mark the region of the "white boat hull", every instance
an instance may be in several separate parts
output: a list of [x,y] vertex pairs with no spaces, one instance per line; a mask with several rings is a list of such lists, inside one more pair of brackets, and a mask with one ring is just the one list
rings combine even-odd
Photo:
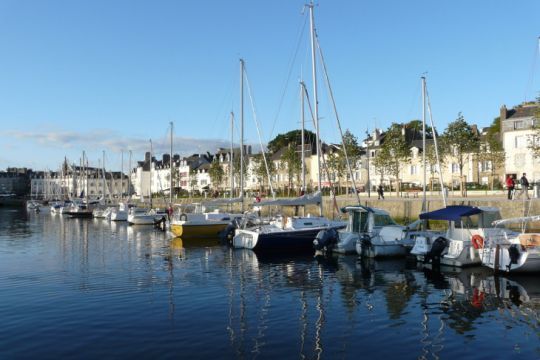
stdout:
[[480,256],[482,260],[482,264],[496,271],[516,273],[529,273],[540,272],[540,252],[538,248],[532,248],[525,251],[519,251],[519,257],[517,261],[513,261],[509,251],[509,246],[498,246],[500,247],[485,248],[481,249]]

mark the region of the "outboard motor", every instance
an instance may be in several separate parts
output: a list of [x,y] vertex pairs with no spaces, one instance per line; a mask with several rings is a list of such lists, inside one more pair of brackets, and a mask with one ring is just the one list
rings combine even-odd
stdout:
[[519,249],[518,249],[516,244],[512,244],[508,249],[508,252],[510,260],[510,262],[508,266],[508,270],[509,272],[512,265],[513,264],[518,264],[519,258],[520,258],[520,254]]
[[166,219],[164,216],[159,220],[154,222],[154,227],[162,231],[166,231],[167,230]]
[[314,248],[317,251],[327,250],[331,248],[337,244],[339,237],[338,232],[333,228],[324,230],[320,230],[317,235],[313,242]]
[[234,222],[229,223],[226,227],[219,235],[220,241],[229,244],[233,244],[232,243],[235,233],[236,227],[237,229],[236,221],[232,221]]
[[424,263],[426,263],[430,260],[434,261],[439,262],[442,255],[444,251],[448,246],[449,245],[448,240],[443,237],[438,237],[433,243],[429,252],[425,255],[424,259]]

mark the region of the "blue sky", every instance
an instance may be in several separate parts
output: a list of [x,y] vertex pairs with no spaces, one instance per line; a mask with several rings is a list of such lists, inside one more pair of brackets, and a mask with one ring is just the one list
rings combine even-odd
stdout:
[[[298,81],[303,77],[311,94],[309,41],[307,15],[301,11],[307,0],[196,0],[156,1],[1,0],[0,9],[0,170],[10,166],[25,166],[37,169],[56,169],[64,157],[76,162],[85,149],[92,164],[97,165],[104,149],[108,163],[117,169],[120,165],[120,150],[133,150],[134,159],[141,159],[152,138],[158,155],[168,148],[168,123],[175,123],[175,151],[184,154],[213,151],[219,146],[228,146],[230,135],[229,112],[239,113],[239,58],[245,59],[254,108],[247,93],[245,99],[245,133],[247,143],[259,144],[253,117],[255,112],[265,142],[279,134],[299,127]],[[441,132],[461,111],[468,122],[488,127],[502,104],[512,106],[536,97],[540,88],[540,58],[538,48],[540,2],[536,0],[510,2],[501,0],[483,1],[320,0],[316,2],[315,21],[342,125],[359,137],[376,126],[384,129],[393,122],[403,122],[420,117],[420,75],[426,71],[435,123]],[[318,77],[322,140],[338,142],[339,136],[323,78]]]

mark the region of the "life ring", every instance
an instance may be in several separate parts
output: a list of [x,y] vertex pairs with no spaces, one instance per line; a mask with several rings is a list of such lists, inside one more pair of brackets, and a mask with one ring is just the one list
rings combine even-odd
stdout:
[[484,247],[484,241],[483,237],[477,234],[475,235],[473,235],[473,237],[471,239],[472,244],[475,249],[480,249]]
[[187,221],[187,214],[183,213],[182,213],[179,218],[181,221]]

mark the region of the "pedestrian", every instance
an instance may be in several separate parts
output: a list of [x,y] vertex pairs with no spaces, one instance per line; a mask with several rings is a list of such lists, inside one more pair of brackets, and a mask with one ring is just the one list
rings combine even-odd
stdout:
[[168,208],[167,209],[167,213],[169,221],[172,219],[173,214],[174,210],[173,209],[172,204],[169,204]]
[[382,199],[384,200],[384,190],[382,184],[380,184],[377,189],[378,197],[379,200]]
[[526,173],[523,173],[522,177],[520,179],[521,190],[519,194],[518,193],[517,198],[520,198],[522,194],[525,194],[527,199],[530,199],[528,194],[528,190],[529,184],[528,180],[526,177]]
[[508,191],[508,195],[507,196],[509,200],[512,200],[515,187],[515,183],[512,175],[508,175],[507,179],[506,180],[506,186]]

